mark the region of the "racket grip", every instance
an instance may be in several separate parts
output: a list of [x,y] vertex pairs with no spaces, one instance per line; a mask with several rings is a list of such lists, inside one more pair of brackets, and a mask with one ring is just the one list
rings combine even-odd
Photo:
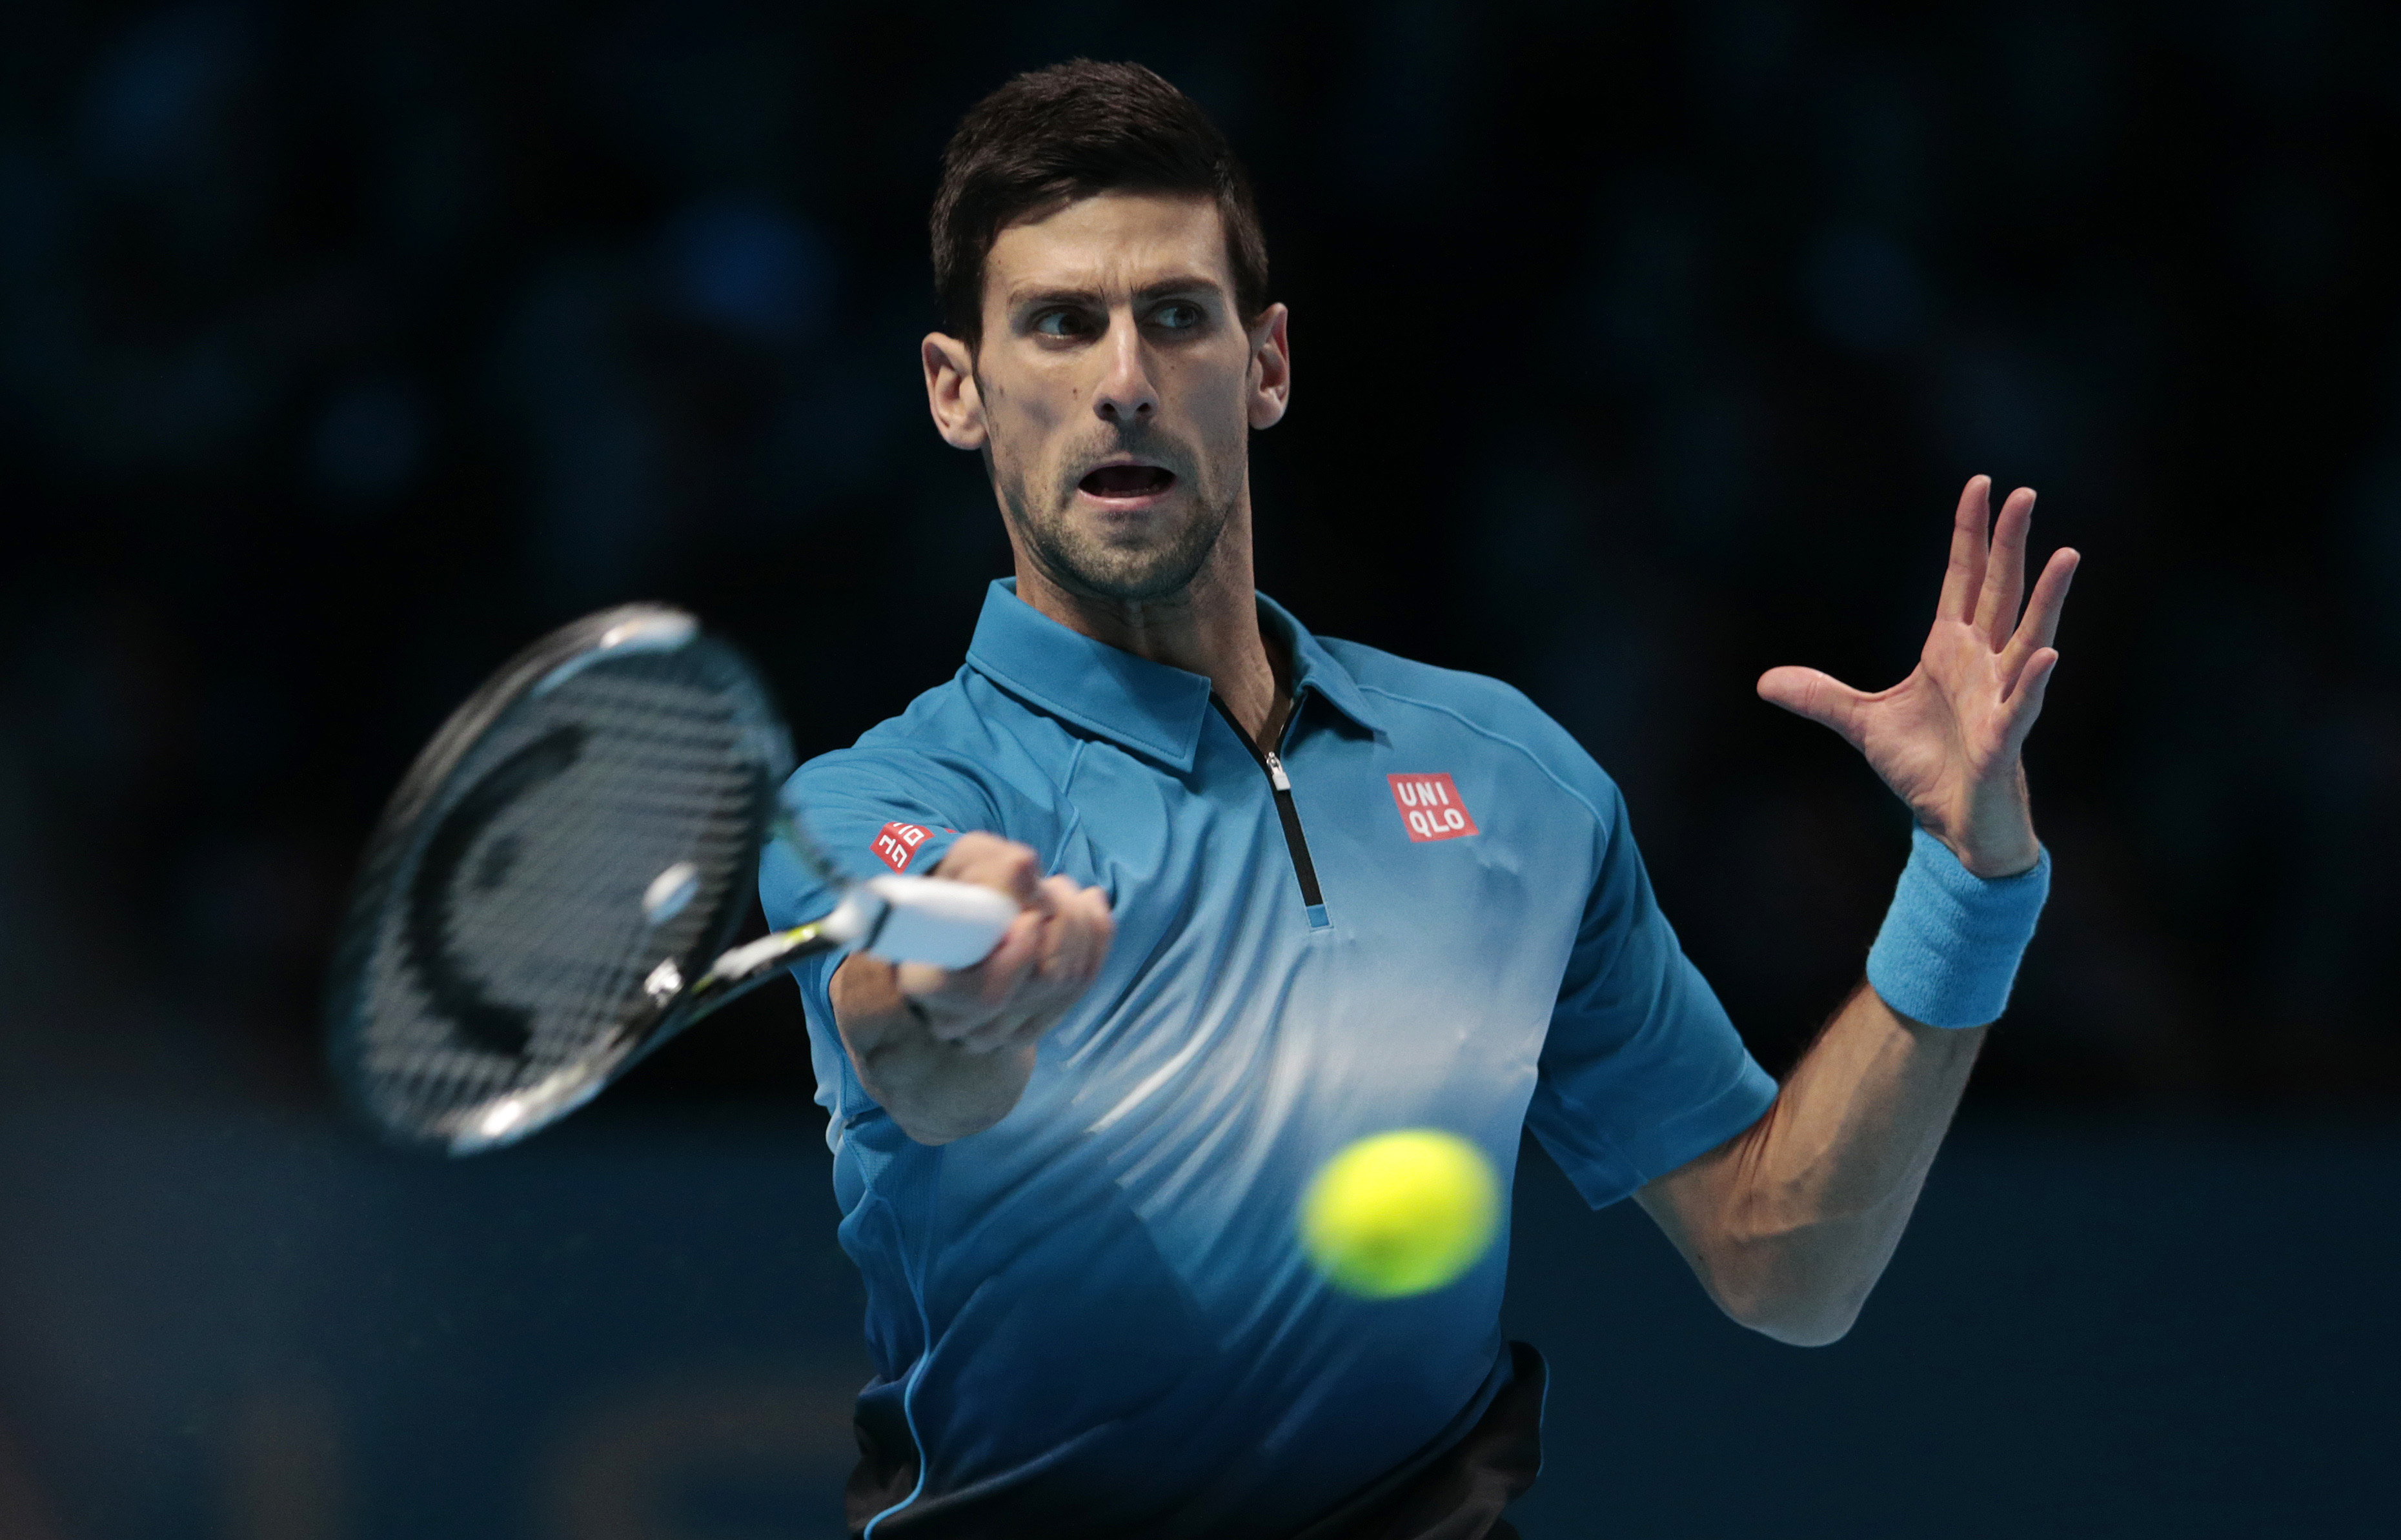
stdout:
[[913,961],[947,969],[967,968],[982,960],[998,942],[1020,910],[1008,897],[989,887],[936,877],[880,876],[862,885],[889,906],[868,951],[889,961]]

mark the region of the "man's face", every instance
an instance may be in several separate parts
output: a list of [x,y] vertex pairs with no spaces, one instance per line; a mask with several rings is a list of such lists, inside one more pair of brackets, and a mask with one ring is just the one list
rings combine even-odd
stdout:
[[[986,257],[982,339],[972,359],[973,420],[943,429],[954,445],[984,448],[1011,532],[1054,582],[1086,597],[1138,604],[1183,593],[1207,560],[1231,517],[1247,508],[1247,432],[1282,415],[1283,308],[1246,328],[1238,313],[1221,218],[1213,199],[1104,192],[1004,227]],[[1263,392],[1262,369],[1277,378]]]

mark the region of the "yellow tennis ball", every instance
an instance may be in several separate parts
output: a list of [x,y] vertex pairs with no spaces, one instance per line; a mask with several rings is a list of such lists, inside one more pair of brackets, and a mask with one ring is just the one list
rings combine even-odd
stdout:
[[1484,1254],[1496,1233],[1500,1217],[1500,1185],[1489,1162],[1473,1143],[1441,1130],[1418,1129],[1389,1132],[1359,1140],[1342,1150],[1319,1172],[1303,1199],[1299,1226],[1305,1250],[1332,1284],[1351,1293],[1371,1299],[1393,1299],[1438,1289],[1458,1278]]

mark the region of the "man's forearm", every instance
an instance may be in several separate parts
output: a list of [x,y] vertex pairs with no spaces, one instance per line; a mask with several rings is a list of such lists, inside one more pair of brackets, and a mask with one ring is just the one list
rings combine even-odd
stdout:
[[844,961],[830,983],[837,1028],[861,1085],[913,1141],[935,1146],[990,1128],[1014,1107],[1030,1078],[1036,1052],[1030,1040],[984,1052],[937,1038],[899,988],[895,966],[860,953]]
[[1894,1251],[1964,1089],[1986,1029],[1936,1029],[1900,1017],[1864,983],[1845,1004],[1789,1078],[1768,1113],[1749,1131],[1693,1167],[1644,1190],[1643,1201],[1685,1254],[1720,1304],[1739,1320],[1780,1340],[1810,1345],[1832,1341],[1846,1331]]
[[1953,515],[1951,552],[1933,621],[1914,668],[1897,686],[1863,693],[1817,669],[1785,665],[1760,676],[1761,696],[1840,733],[1913,814],[1912,853],[1867,963],[1869,977],[1836,1013],[1759,1122],[1721,1148],[1651,1181],[1639,1195],[1724,1309],[1748,1325],[1791,1342],[1830,1342],[1845,1332],[1898,1244],[1991,1022],[2000,1016],[2050,885],[2050,864],[2034,832],[2022,752],[2060,656],[2052,644],[2078,555],[2055,551],[2027,595],[2024,559],[2035,493],[2021,487],[1993,516],[1987,476],[1968,482]]

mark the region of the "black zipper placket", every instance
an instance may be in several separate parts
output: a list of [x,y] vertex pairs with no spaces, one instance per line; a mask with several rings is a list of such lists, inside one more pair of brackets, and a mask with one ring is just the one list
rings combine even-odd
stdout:
[[1267,776],[1311,928],[1323,928],[1329,925],[1318,879],[1294,799],[1289,776],[1276,752],[1260,748],[1220,698],[1212,693],[1211,701]]

